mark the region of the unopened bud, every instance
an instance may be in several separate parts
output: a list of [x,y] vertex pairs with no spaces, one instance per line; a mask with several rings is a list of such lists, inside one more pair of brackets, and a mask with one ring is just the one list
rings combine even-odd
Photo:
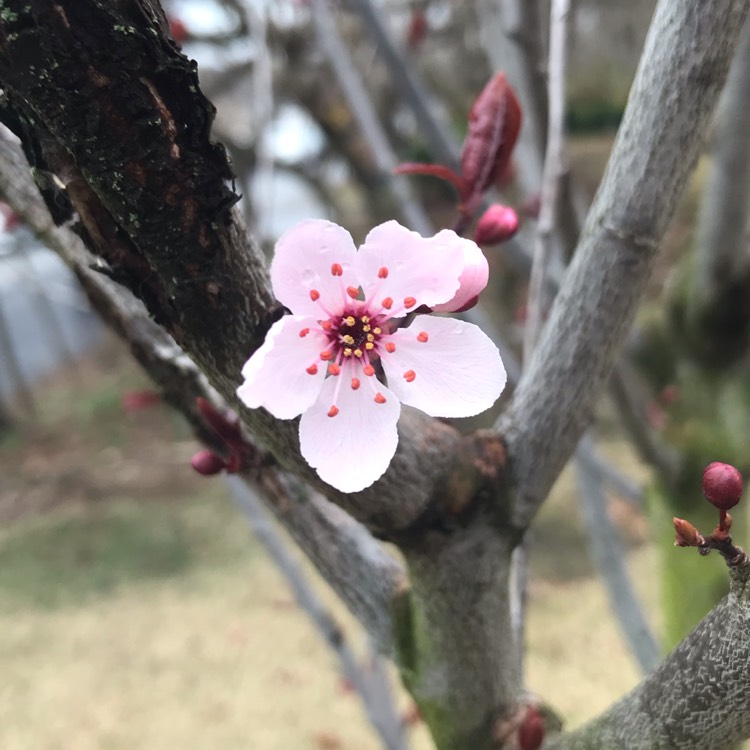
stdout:
[[545,733],[543,720],[538,710],[534,707],[530,707],[527,712],[518,731],[518,745],[521,750],[537,750],[541,747]]
[[743,488],[743,480],[739,470],[729,464],[718,462],[713,462],[704,469],[702,480],[702,487],[704,495],[709,502],[719,509],[725,511],[733,507],[739,502]]
[[188,31],[186,25],[179,17],[171,16],[169,19],[169,27],[170,33],[173,38],[178,44],[182,44],[188,37]]
[[226,463],[224,459],[207,449],[197,452],[191,459],[191,467],[198,473],[205,476],[212,476],[217,474],[226,468]]
[[514,209],[500,204],[493,204],[487,209],[479,220],[475,230],[474,239],[477,244],[484,245],[493,245],[508,240],[517,232],[519,225],[519,217]]
[[673,521],[676,536],[674,546],[685,547],[699,547],[703,540],[697,529],[689,522],[674,516]]

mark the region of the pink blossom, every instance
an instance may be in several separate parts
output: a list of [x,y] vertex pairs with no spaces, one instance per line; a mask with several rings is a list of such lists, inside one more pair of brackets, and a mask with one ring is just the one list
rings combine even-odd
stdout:
[[[439,417],[467,417],[483,412],[496,401],[507,379],[497,348],[478,327],[454,319],[417,315],[408,327],[398,328],[398,320],[423,306],[434,308],[457,298],[467,266],[476,261],[463,239],[446,230],[427,240],[392,221],[373,228],[358,252],[347,230],[326,221],[309,219],[281,236],[270,270],[275,296],[293,312],[273,324],[264,342],[242,369],[245,382],[238,390],[239,398],[250,408],[264,407],[277,418],[290,419],[300,415],[300,452],[324,481],[345,492],[356,492],[374,483],[386,470],[397,448],[400,402]],[[480,290],[472,284],[472,297]]]

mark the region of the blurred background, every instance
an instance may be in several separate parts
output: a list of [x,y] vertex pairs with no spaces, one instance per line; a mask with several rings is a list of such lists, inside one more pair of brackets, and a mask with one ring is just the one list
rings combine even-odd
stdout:
[[[70,748],[221,748],[368,750],[383,746],[337,660],[232,500],[221,477],[198,477],[188,463],[199,447],[187,426],[164,405],[124,348],[97,320],[66,267],[6,210],[0,244],[0,745],[3,750]],[[203,91],[218,109],[214,134],[229,149],[245,215],[257,239],[269,250],[280,233],[305,217],[329,217],[350,229],[358,242],[375,223],[402,216],[405,189],[437,229],[451,224],[457,202],[451,189],[430,178],[391,178],[394,162],[442,161],[413,107],[406,103],[360,2],[175,0],[165,4],[174,37],[198,63]],[[712,577],[694,613],[670,604],[684,592],[666,560],[675,555],[668,520],[685,487],[710,459],[748,461],[735,435],[745,435],[747,398],[736,363],[729,386],[683,347],[653,369],[649,353],[666,325],[660,313],[682,309],[674,289],[692,245],[710,164],[704,159],[670,233],[641,318],[640,336],[631,346],[637,395],[629,402],[642,424],[671,450],[689,458],[690,470],[668,480],[641,447],[615,395],[602,402],[596,432],[598,455],[624,481],[607,485],[607,518],[622,549],[619,560],[659,651],[672,644],[721,593],[721,561],[702,561]],[[612,610],[613,590],[601,582],[602,554],[591,551],[591,526],[576,473],[567,469],[534,527],[528,621],[528,680],[573,727],[601,710],[639,680],[647,660]],[[567,97],[570,164],[577,208],[583,214],[602,175],[655,2],[578,1],[572,21]],[[455,0],[380,0],[373,7],[406,68],[418,76],[435,120],[458,149],[471,103],[500,64],[485,14],[487,3]],[[515,350],[521,341],[527,270],[509,246],[486,248],[493,275],[485,306]],[[343,632],[365,670],[371,667],[370,647],[359,627],[291,546],[287,547]],[[337,79],[336,44],[346,52],[349,68],[357,72],[379,127],[377,139],[364,131],[361,107]],[[524,231],[533,231],[535,190],[512,179],[502,186],[502,201],[518,209]],[[392,680],[395,705],[413,749],[431,747],[407,695]],[[731,414],[731,430],[716,434],[718,392],[723,413]]]

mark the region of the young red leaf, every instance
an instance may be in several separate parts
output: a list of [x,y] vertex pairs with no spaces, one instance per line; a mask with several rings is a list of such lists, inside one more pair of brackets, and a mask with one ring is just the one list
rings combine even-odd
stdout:
[[407,174],[409,175],[418,174],[436,177],[452,184],[458,191],[462,199],[464,198],[467,186],[463,179],[453,170],[446,166],[434,164],[416,163],[402,163],[393,168],[393,174]]

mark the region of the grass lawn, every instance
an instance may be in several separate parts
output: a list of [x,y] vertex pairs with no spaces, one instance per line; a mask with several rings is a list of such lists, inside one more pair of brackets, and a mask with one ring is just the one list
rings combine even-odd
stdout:
[[[127,415],[120,406],[122,392],[148,387],[123,353],[110,343],[75,369],[38,388],[40,423],[0,443],[0,747],[4,750],[217,748],[267,750],[375,750],[380,747],[354,695],[343,690],[336,663],[223,492],[221,482],[194,476],[186,463],[195,446],[182,425],[161,406]],[[639,680],[637,671],[610,615],[606,597],[587,560],[585,541],[577,522],[571,478],[563,476],[537,525],[535,574],[530,603],[528,670],[530,687],[545,696],[573,726],[599,711]],[[641,521],[619,503],[616,509],[631,540],[630,561],[638,584],[653,584],[656,552],[642,541]],[[363,636],[347,613],[325,592],[355,646],[362,646]],[[411,730],[414,750],[431,748],[423,726]],[[655,607],[657,593],[646,589],[643,596]],[[410,701],[399,694],[405,711]]]

